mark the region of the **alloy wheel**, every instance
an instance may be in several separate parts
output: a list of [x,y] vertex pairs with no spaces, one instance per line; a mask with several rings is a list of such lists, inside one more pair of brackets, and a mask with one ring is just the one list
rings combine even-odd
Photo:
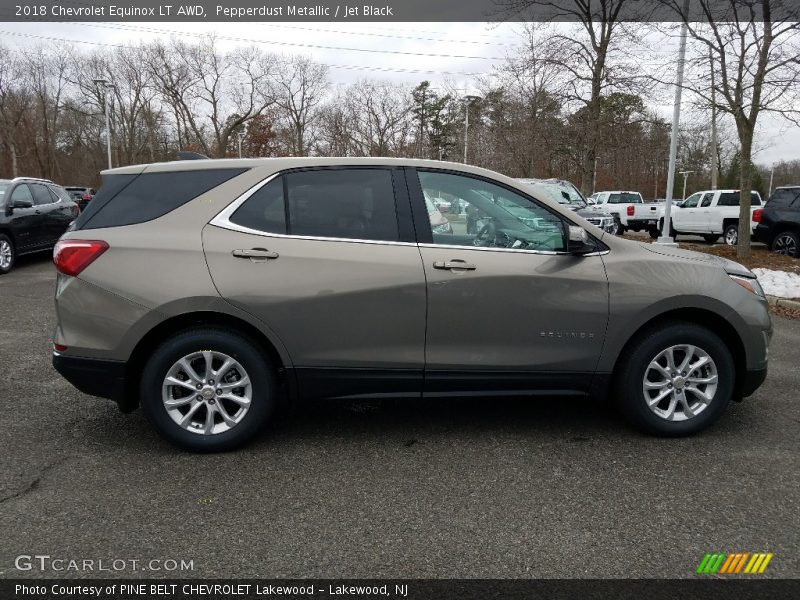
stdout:
[[9,242],[5,240],[0,240],[0,268],[4,269],[8,269],[10,267],[12,260],[12,250],[11,246]]
[[644,374],[642,388],[644,399],[649,409],[660,418],[669,421],[685,421],[695,417],[706,409],[714,399],[718,385],[718,376],[716,364],[707,352],[695,345],[683,344],[668,347],[657,354],[649,363]]
[[734,228],[729,228],[725,234],[725,240],[726,244],[732,246],[737,244],[738,240],[738,230]]
[[187,431],[202,435],[218,434],[231,429],[241,423],[251,406],[253,391],[249,376],[240,363],[223,352],[204,350],[181,357],[168,371],[162,383],[162,401],[167,412],[174,422]]
[[777,253],[793,257],[798,255],[797,243],[794,237],[787,233],[777,236],[773,244],[773,250]]

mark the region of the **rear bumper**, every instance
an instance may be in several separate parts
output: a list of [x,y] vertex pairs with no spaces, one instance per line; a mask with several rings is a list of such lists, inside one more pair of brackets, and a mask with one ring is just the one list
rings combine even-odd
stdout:
[[768,226],[763,225],[759,223],[755,228],[753,232],[753,235],[756,241],[763,243],[769,246],[771,242],[770,230]]
[[126,400],[125,385],[125,362],[66,356],[53,352],[53,366],[66,380],[83,393],[113,400],[117,403],[123,412],[128,412],[133,409]]
[[658,218],[654,217],[652,218],[642,219],[638,219],[628,218],[628,227],[635,228],[648,229],[652,227],[656,227],[658,223]]

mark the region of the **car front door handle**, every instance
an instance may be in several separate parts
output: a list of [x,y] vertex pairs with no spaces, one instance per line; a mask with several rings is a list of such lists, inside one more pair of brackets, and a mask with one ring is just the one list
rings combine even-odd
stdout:
[[436,269],[449,270],[476,270],[478,265],[467,263],[463,260],[457,259],[449,261],[435,261],[432,266]]
[[239,258],[245,258],[258,260],[259,259],[276,259],[279,257],[279,253],[262,248],[254,248],[250,249],[236,249],[232,251],[232,256]]

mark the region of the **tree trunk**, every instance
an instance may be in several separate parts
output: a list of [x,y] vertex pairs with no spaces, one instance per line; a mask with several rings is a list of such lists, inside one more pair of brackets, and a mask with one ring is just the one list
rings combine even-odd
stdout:
[[740,201],[737,259],[748,259],[751,255],[751,196],[753,175],[751,158],[752,152],[753,129],[747,122],[740,126],[740,137],[742,144],[740,155]]

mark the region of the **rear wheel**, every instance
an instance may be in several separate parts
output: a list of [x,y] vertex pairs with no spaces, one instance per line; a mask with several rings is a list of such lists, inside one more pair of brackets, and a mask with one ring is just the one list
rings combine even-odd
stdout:
[[611,232],[614,235],[622,235],[624,229],[620,221],[618,216],[615,215],[613,218],[613,224]]
[[177,446],[192,451],[224,451],[240,446],[248,441],[261,429],[272,412],[277,402],[274,370],[263,352],[248,338],[216,328],[201,328],[182,332],[167,340],[152,354],[143,371],[141,383],[141,405],[146,416],[161,435]]
[[703,235],[704,240],[709,244],[713,244],[717,242],[719,238],[719,235],[713,234],[705,234],[707,235]]
[[615,381],[617,403],[625,417],[643,431],[656,435],[675,436],[689,435],[705,429],[720,417],[730,403],[735,383],[735,365],[731,354],[724,342],[713,332],[699,325],[683,322],[673,323],[646,331],[629,347],[620,359],[621,367]]
[[0,274],[4,274],[9,272],[13,268],[15,260],[15,249],[12,240],[5,234],[0,234]]
[[727,245],[735,246],[738,242],[738,223],[730,223],[725,226],[723,237]]
[[800,234],[792,231],[784,231],[775,236],[772,245],[772,250],[777,253],[793,257],[800,257]]
[[660,235],[660,231],[654,227],[649,228],[649,234],[652,240],[653,239],[657,239]]

